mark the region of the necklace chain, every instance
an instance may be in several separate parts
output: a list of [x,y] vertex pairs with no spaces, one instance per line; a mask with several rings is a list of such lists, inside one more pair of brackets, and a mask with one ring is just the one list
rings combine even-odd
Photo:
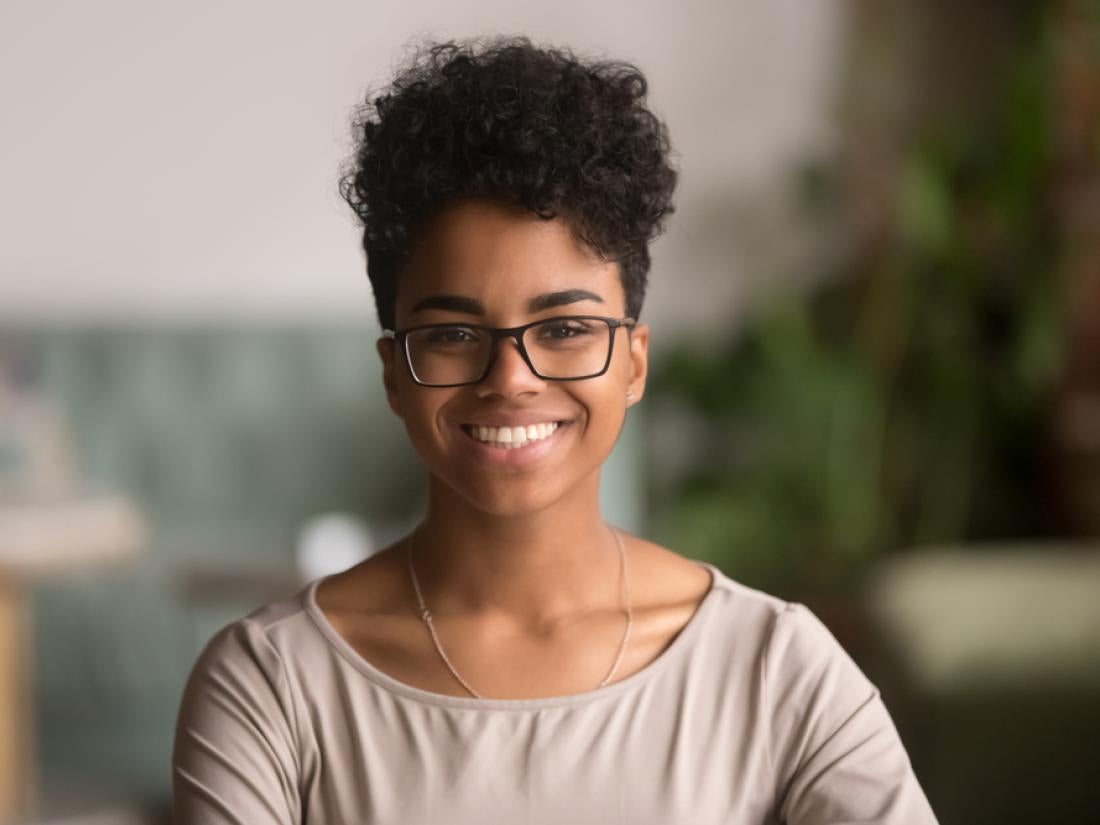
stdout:
[[[424,602],[413,562],[413,540],[414,532],[409,535],[407,546],[407,557],[410,574],[416,595],[422,619],[427,626],[435,647],[445,665],[460,684],[475,698],[482,698],[458,672],[446,654],[441,644],[434,626],[432,615]],[[610,670],[598,687],[604,687],[612,680],[623,659],[632,628],[633,620],[625,551],[619,529],[611,527],[619,551],[623,595],[626,617],[626,627],[613,664]]]

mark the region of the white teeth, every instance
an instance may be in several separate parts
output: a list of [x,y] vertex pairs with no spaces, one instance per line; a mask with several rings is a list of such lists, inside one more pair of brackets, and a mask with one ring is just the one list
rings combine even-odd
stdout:
[[541,440],[551,435],[558,427],[557,422],[542,422],[524,427],[489,427],[478,425],[469,427],[468,430],[477,440],[507,449],[513,449],[525,446],[527,443]]

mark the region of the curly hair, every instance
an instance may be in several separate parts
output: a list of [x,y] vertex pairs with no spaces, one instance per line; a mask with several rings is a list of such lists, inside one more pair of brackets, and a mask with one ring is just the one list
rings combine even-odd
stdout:
[[666,126],[644,105],[649,84],[637,66],[621,61],[582,61],[570,50],[535,45],[525,36],[499,37],[427,43],[416,49],[385,92],[367,98],[354,117],[355,153],[343,170],[339,191],[363,224],[362,241],[380,322],[386,329],[394,326],[397,277],[420,228],[446,205],[461,199],[488,198],[523,207],[544,221],[560,217],[574,236],[596,252],[602,261],[618,261],[628,316],[639,317],[651,262],[647,245],[661,232],[665,216],[673,212],[672,195],[679,174],[669,163],[670,145]]

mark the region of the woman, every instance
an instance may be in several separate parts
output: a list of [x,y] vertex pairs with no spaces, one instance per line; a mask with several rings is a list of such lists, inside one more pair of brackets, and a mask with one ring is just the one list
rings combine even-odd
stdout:
[[649,329],[639,319],[649,263],[647,247],[670,211],[675,180],[665,128],[645,106],[646,80],[628,63],[592,62],[518,38],[434,45],[419,54],[386,92],[367,102],[357,126],[358,150],[342,191],[362,221],[370,277],[384,334],[378,343],[388,403],[403,423],[430,476],[428,514],[410,535],[343,573],[316,580],[292,598],[267,605],[216,633],[193,668],[180,708],[173,759],[174,803],[177,823],[602,823],[931,823],[935,821],[878,692],[809,610],[734,582],[711,564],[694,561],[604,523],[599,510],[599,476],[630,407],[644,395]]

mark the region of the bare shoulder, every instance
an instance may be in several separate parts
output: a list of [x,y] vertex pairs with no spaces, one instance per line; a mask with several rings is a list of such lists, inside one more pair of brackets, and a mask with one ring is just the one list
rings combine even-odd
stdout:
[[318,586],[315,596],[318,607],[336,624],[344,617],[367,614],[382,615],[410,614],[405,590],[409,585],[406,568],[401,564],[402,556],[391,546],[379,551],[360,563],[339,573],[329,576]]
[[696,562],[660,545],[643,538],[623,533],[630,560],[630,575],[632,592],[639,605],[663,606],[692,612],[710,590],[712,583],[711,572]]

